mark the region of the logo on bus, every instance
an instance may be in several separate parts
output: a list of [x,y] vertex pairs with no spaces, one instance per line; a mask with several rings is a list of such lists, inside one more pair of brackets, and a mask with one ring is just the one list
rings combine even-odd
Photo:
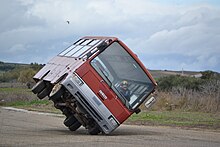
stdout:
[[99,90],[99,94],[105,99],[107,99],[107,97],[102,90]]

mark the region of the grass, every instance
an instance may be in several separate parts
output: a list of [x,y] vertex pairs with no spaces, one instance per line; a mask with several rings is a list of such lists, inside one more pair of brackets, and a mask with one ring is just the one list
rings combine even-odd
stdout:
[[215,114],[198,112],[191,112],[171,111],[165,111],[161,112],[155,111],[151,111],[147,112],[142,112],[138,114],[134,114],[128,119],[127,123],[133,123],[131,122],[138,124],[158,125],[178,126],[181,127],[194,127],[203,128],[220,129],[220,116],[219,114]]
[[53,106],[53,102],[48,100],[33,100],[29,101],[16,101],[7,103],[2,106],[5,106],[19,108],[28,110],[32,111],[47,112],[59,114],[61,114],[61,111],[57,109]]
[[17,107],[21,106],[19,107],[25,106],[40,105],[48,105],[49,104],[49,100],[33,100],[31,101],[19,101],[8,103],[7,106],[12,106]]
[[6,102],[6,103],[16,101],[28,101],[30,100],[37,99],[36,95],[33,94],[30,89],[24,88],[19,88],[12,87],[8,88],[0,88],[0,100]]
[[6,88],[0,88],[0,106],[8,106],[12,107],[25,109],[28,110],[44,112],[61,113],[59,109],[58,111],[53,105],[54,105],[53,102],[48,100],[49,99],[39,100],[36,95],[31,92],[31,89],[16,87],[8,87]]
[[15,88],[11,87],[13,88],[5,87],[7,88],[0,88],[0,92],[8,92],[12,93],[17,92],[32,92],[28,89],[20,88]]

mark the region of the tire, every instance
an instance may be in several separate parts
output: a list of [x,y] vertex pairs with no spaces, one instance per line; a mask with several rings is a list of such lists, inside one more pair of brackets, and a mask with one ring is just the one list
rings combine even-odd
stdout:
[[70,117],[72,114],[68,109],[67,107],[63,108],[61,110],[63,114],[67,117]]
[[95,124],[94,127],[88,129],[88,133],[91,135],[97,135],[101,132],[97,124]]
[[41,92],[37,94],[37,97],[40,99],[42,99],[50,94],[52,88],[49,84],[48,87],[44,88]]
[[76,131],[79,127],[80,129],[81,124],[78,120],[73,124],[69,127],[70,132],[71,131]]
[[72,125],[76,122],[78,121],[74,116],[73,114],[72,116],[68,117],[64,120],[64,124],[66,127],[70,127]]
[[56,84],[52,89],[49,95],[49,97],[52,101],[56,101],[57,100],[63,95],[64,91],[64,90],[61,84]]
[[45,82],[42,80],[38,81],[32,88],[32,92],[35,94],[40,93],[46,86]]

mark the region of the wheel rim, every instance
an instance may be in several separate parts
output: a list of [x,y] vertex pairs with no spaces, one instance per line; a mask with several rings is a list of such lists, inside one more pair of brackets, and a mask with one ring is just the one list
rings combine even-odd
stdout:
[[61,89],[62,85],[60,84],[56,84],[52,89],[50,94],[48,95],[51,97],[57,92]]

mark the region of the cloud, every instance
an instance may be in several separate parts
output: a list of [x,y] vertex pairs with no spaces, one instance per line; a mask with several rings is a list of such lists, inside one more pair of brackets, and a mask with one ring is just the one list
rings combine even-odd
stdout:
[[8,53],[17,54],[18,52],[22,52],[26,51],[26,47],[22,44],[17,44],[13,45],[9,50],[7,50]]
[[[207,6],[202,5],[186,9],[185,13],[173,14],[177,16],[170,17],[172,18],[167,17],[167,19],[170,19],[170,22],[165,22],[164,26],[170,25],[173,27],[165,27],[160,30],[154,32],[150,35],[145,37],[144,39],[140,38],[136,38],[134,42],[132,42],[132,46],[135,46],[136,43],[139,49],[145,48],[145,50],[137,50],[137,52],[141,54],[145,57],[154,56],[159,56],[164,55],[158,60],[162,60],[158,64],[157,68],[165,69],[169,68],[169,64],[174,66],[170,66],[170,69],[176,69],[180,70],[184,64],[186,69],[195,70],[209,69],[220,70],[218,69],[220,62],[216,59],[220,59],[220,49],[218,43],[220,39],[220,30],[219,25],[220,21],[219,10],[213,7]],[[185,56],[185,58],[181,58],[177,59],[174,57],[177,56]],[[191,58],[191,62],[187,62],[187,58]],[[151,65],[156,66],[152,62]],[[175,62],[175,65],[172,63],[169,62]],[[179,10],[182,12],[184,10]],[[176,55],[174,56],[169,56],[171,55]],[[167,62],[168,64],[163,63]]]
[[[220,24],[219,7],[207,2],[202,4],[192,1],[193,5],[185,2],[174,3],[170,1],[166,3],[159,0],[155,1],[151,1],[139,0],[135,1],[131,0],[111,0],[107,1],[95,0],[90,1],[86,0],[80,1],[64,0],[66,1],[52,0],[41,1],[33,0],[28,1],[24,0],[10,1],[3,1],[0,10],[0,19],[4,20],[0,25],[0,56],[1,60],[11,61],[15,62],[18,60],[24,62],[46,62],[46,60],[55,55],[81,36],[89,35],[114,36],[118,37],[126,43],[131,49],[137,53],[144,62],[146,66],[152,69],[166,69],[179,70],[183,67],[192,70],[202,70],[210,69],[220,71],[220,64],[219,57],[220,51],[218,43],[220,39]],[[6,50],[16,53],[17,57],[12,58],[7,54]],[[67,24],[66,20],[70,21],[70,24]]]

